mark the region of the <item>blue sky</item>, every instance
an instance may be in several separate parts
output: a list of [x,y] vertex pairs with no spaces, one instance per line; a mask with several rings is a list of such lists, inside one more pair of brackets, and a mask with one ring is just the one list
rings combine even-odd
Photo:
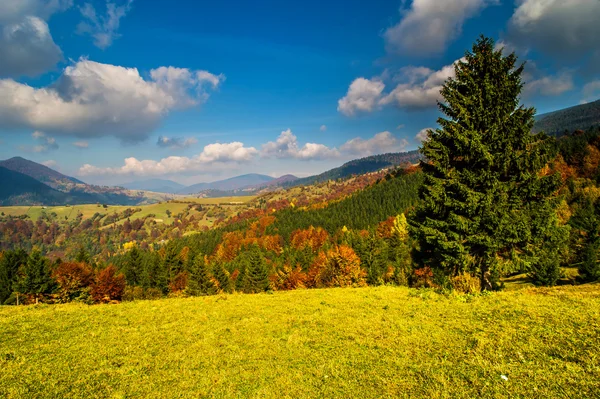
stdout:
[[157,177],[189,184],[253,172],[278,176],[289,173],[304,176],[328,170],[348,160],[377,153],[417,149],[420,142],[418,133],[435,125],[440,84],[452,74],[452,64],[463,55],[480,33],[491,36],[526,62],[524,103],[545,112],[600,98],[600,53],[595,38],[600,36],[600,0],[480,0],[306,1],[302,2],[258,1],[231,2],[122,0],[81,2],[70,0],[3,0],[0,6],[0,160],[18,155],[42,163],[91,183],[114,184]]

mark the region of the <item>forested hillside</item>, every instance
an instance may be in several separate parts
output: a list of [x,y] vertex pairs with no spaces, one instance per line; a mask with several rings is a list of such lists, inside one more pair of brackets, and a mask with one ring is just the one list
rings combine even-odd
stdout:
[[579,105],[556,111],[536,116],[536,121],[532,132],[537,133],[541,131],[554,136],[561,135],[567,132],[572,132],[578,130],[587,130],[593,127],[600,125],[600,100],[597,101]]
[[421,157],[418,151],[409,151],[411,152],[381,154],[350,161],[337,168],[332,169],[321,174],[295,180],[286,184],[282,185],[286,187],[301,185],[307,185],[332,180],[347,178],[353,175],[359,175],[387,168],[398,166],[404,164],[415,164]]

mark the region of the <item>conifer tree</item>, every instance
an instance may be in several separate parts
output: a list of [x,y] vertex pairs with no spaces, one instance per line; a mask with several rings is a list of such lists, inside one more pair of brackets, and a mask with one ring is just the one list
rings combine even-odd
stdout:
[[188,286],[186,292],[193,296],[206,295],[214,295],[218,292],[218,288],[209,271],[208,265],[207,265],[203,256],[200,254],[195,257],[191,266],[190,266]]
[[143,261],[141,252],[135,244],[128,253],[125,263],[124,273],[126,277],[128,285],[137,285],[140,283],[142,270],[142,265]]
[[219,262],[214,265],[213,270],[213,276],[218,284],[218,288],[221,292],[230,293],[231,291],[231,281],[229,272],[225,268],[222,263]]
[[19,277],[15,285],[15,291],[21,294],[30,295],[35,299],[36,303],[46,295],[52,293],[56,287],[56,282],[52,279],[50,267],[48,259],[42,256],[40,250],[34,250],[30,255],[26,263],[21,268],[19,272]]
[[517,57],[513,54],[504,56],[501,50],[494,50],[494,40],[482,36],[455,66],[455,77],[447,80],[440,91],[445,102],[437,104],[445,116],[438,119],[439,129],[428,131],[428,137],[420,149],[425,158],[421,164],[426,178],[420,192],[421,201],[410,223],[419,245],[415,258],[421,266],[429,266],[450,276],[468,272],[480,275],[482,289],[496,288],[499,274],[517,258],[534,270],[538,267],[558,269],[560,259],[554,259],[552,265],[542,264],[540,255],[545,249],[543,243],[546,238],[564,235],[566,229],[559,225],[555,210],[557,202],[552,198],[559,185],[558,176],[541,173],[542,169],[553,157],[555,148],[553,139],[544,134],[531,134],[535,110],[518,104],[523,86],[521,75],[525,65],[517,65]]
[[270,288],[268,276],[268,271],[263,257],[258,247],[255,246],[249,253],[248,266],[244,281],[244,292],[249,293],[254,293],[265,292]]
[[22,249],[17,249],[17,250],[0,253],[0,305],[3,304],[10,299],[13,292],[13,288],[18,278],[18,274],[19,268],[27,262],[28,256],[26,252]]

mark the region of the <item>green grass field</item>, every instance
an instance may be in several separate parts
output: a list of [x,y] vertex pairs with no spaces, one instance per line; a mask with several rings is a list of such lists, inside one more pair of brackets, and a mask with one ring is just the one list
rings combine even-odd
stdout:
[[16,307],[0,307],[0,398],[201,398],[205,397],[228,398],[402,398],[592,398],[600,396],[600,284],[548,289],[529,289],[472,297],[436,294],[432,291],[390,287],[308,290],[252,295],[234,295],[135,302],[92,306],[75,304]]

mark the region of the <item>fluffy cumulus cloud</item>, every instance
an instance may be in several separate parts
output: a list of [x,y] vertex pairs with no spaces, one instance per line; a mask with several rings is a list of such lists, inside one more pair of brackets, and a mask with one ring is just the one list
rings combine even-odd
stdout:
[[577,57],[588,55],[593,52],[599,53],[597,37],[600,37],[600,0],[516,0],[517,6],[509,22],[509,35],[515,43],[556,56],[561,62],[570,61],[577,61]]
[[44,132],[36,131],[31,135],[36,143],[35,145],[30,145],[20,146],[19,149],[26,152],[41,153],[45,153],[53,150],[57,150],[59,147],[54,137],[47,136]]
[[72,143],[73,146],[80,149],[86,149],[89,147],[89,143],[86,141],[77,141]]
[[[454,63],[435,70],[425,67],[408,66],[401,69],[391,79],[395,87],[388,93],[384,92],[385,84],[377,78],[373,80],[361,78],[360,87],[368,87],[372,84],[377,84],[377,90],[366,91],[369,95],[359,96],[355,87],[356,79],[351,85],[347,95],[338,101],[338,110],[346,115],[353,115],[359,110],[365,112],[370,112],[383,106],[392,104],[400,108],[414,109],[435,107],[442,98],[440,93],[442,86],[447,79],[455,77]],[[364,98],[368,98],[368,106],[364,106],[367,102]]]
[[98,14],[92,4],[86,3],[78,9],[85,21],[80,22],[77,29],[80,34],[88,34],[93,38],[94,44],[99,48],[104,49],[108,47],[113,43],[114,39],[119,37],[118,30],[120,24],[120,20],[129,12],[131,8],[132,0],[128,0],[124,4],[118,5],[109,1],[106,4],[106,11],[104,15]]
[[583,96],[582,103],[586,103],[598,100],[600,97],[600,78],[599,80],[595,80],[588,83],[583,87]]
[[64,11],[72,5],[72,0],[1,0],[0,5],[0,77],[36,76],[55,66],[62,58],[62,52],[53,39],[46,21],[47,21],[53,13]]
[[307,143],[303,146],[299,147],[297,138],[289,128],[285,131],[282,131],[278,138],[274,141],[266,143],[262,147],[261,156],[268,158],[293,158],[303,160],[325,159],[334,158],[339,156],[339,152],[336,148],[331,149],[323,144],[311,143]]
[[209,91],[217,87],[225,78],[221,75],[214,75],[205,71],[193,71],[185,68],[163,67],[150,71],[150,79],[144,79],[137,69],[98,63],[83,58],[72,65],[67,67],[57,81],[46,87],[36,88],[8,79],[0,80],[0,127],[25,127],[84,138],[112,135],[126,142],[135,142],[145,139],[152,130],[157,127],[164,117],[172,111],[199,105],[208,99]]
[[421,130],[415,135],[415,139],[419,142],[422,142],[427,140],[428,138],[428,132],[431,130],[435,130],[432,128],[426,128]]
[[523,91],[523,97],[530,98],[536,96],[555,96],[560,95],[574,88],[573,75],[573,70],[566,69],[550,74],[538,68],[535,62],[529,61],[525,64],[525,69],[522,76],[524,84]]
[[388,130],[375,135],[370,139],[365,140],[359,137],[350,140],[343,144],[340,148],[342,152],[353,155],[365,156],[389,152],[402,151],[405,149],[408,144],[407,139],[397,140]]
[[188,148],[197,143],[198,142],[196,138],[191,138],[171,137],[171,138],[164,136],[159,136],[157,143],[158,147],[176,149]]
[[240,142],[233,142],[231,143],[218,143],[207,145],[201,153],[194,157],[186,157],[172,156],[164,158],[159,161],[151,160],[139,160],[133,157],[126,158],[123,166],[115,168],[104,168],[98,167],[88,164],[83,165],[79,170],[79,176],[102,175],[126,175],[149,176],[157,176],[177,174],[185,174],[205,171],[208,169],[225,165],[228,163],[239,163],[251,161],[259,152],[253,147],[246,147]]
[[413,0],[409,9],[401,8],[402,17],[399,23],[387,29],[384,33],[387,51],[395,53],[409,53],[413,55],[427,55],[444,51],[447,45],[461,34],[462,27],[466,20],[475,16],[487,6],[499,3],[495,0]]
[[358,112],[371,112],[376,108],[379,100],[385,87],[384,83],[376,79],[366,79],[361,77],[354,80],[349,87],[347,94],[338,101],[338,106],[337,110],[343,114],[348,116],[352,116]]

